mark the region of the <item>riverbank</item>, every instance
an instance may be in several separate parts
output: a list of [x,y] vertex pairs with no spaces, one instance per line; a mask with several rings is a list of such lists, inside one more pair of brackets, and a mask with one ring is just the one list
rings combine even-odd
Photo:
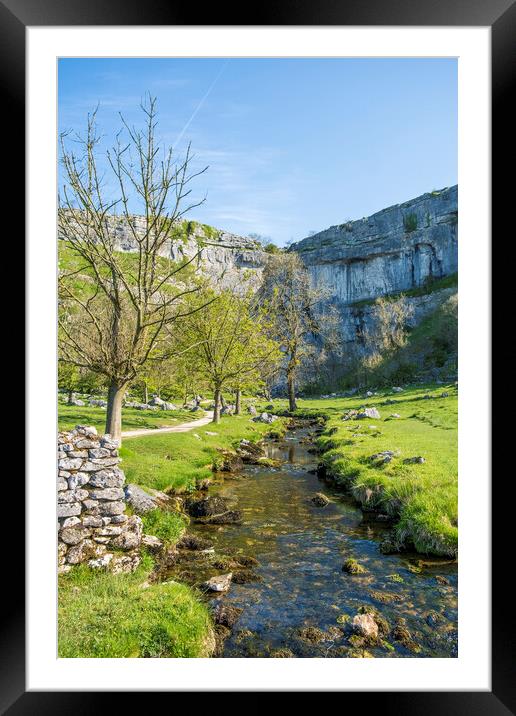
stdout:
[[[396,522],[389,541],[384,544],[384,550],[414,549],[418,552],[456,558],[458,541],[458,468],[457,461],[458,439],[458,390],[455,384],[406,386],[401,392],[385,390],[369,396],[359,395],[347,398],[300,400],[296,416],[325,416],[326,431],[317,441],[322,468],[320,474],[337,486],[349,492],[364,510],[373,510],[387,515]],[[379,416],[357,419],[353,412],[363,408],[376,409]],[[286,409],[285,401],[275,401],[275,410]],[[350,420],[342,420],[347,412]]]
[[[150,555],[143,549],[141,564],[133,574],[113,574],[79,566],[59,576],[59,627],[58,642],[59,656],[70,658],[167,657],[210,657],[215,647],[214,626],[205,598],[198,590],[187,585],[158,576],[161,566],[185,532],[190,518],[184,513],[176,510],[172,501],[168,509],[157,508],[141,515],[145,534],[153,535],[164,543],[159,555]],[[278,435],[285,432],[285,421],[280,419],[269,425],[252,421],[250,414],[223,418],[217,426],[204,425],[182,433],[156,433],[129,439],[120,452],[127,483],[133,483],[144,488],[165,491],[170,495],[190,493],[214,476],[213,468],[221,465],[243,439],[258,442],[271,432]]]
[[60,658],[169,658],[208,657],[212,655],[215,645],[213,623],[207,606],[193,589],[175,582],[149,584],[148,579],[155,565],[149,555],[144,555],[140,565],[133,574],[112,574],[93,570],[85,566],[77,566],[68,573],[59,576],[58,605],[58,653]]
[[[312,448],[320,427],[296,421],[283,438],[264,441],[266,461],[247,463],[234,472],[215,474],[209,491],[192,495],[193,504],[210,505],[217,511],[229,509],[241,514],[239,521],[222,522],[193,517],[188,527],[188,547],[177,549],[161,575],[198,588],[215,581],[224,591],[210,594],[217,644],[214,656],[225,658],[313,657],[336,658],[373,657],[454,657],[457,653],[457,569],[452,560],[422,559],[417,553],[382,554],[380,548],[393,524],[371,512],[364,512],[339,487],[322,481],[316,474],[318,457]],[[364,620],[371,626],[372,634],[365,635],[359,630]]]

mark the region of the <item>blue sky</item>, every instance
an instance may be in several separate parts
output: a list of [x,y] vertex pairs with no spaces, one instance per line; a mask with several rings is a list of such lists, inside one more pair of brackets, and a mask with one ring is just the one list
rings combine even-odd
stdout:
[[365,216],[385,207],[457,182],[457,63],[455,59],[160,59],[70,59],[59,60],[59,129],[83,130],[87,113],[99,103],[98,120],[102,132],[110,142],[120,126],[119,111],[132,123],[140,123],[139,103],[147,91],[157,97],[160,116],[159,138],[182,153],[190,140],[199,166],[209,165],[208,171],[195,182],[195,198],[207,195],[206,202],[194,210],[190,218],[243,235],[254,233],[269,236],[280,245],[303,238],[311,231]]

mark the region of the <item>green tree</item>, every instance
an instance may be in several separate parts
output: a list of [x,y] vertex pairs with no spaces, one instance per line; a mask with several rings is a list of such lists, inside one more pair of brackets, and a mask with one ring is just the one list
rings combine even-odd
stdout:
[[220,418],[221,398],[223,389],[232,388],[240,393],[243,387],[259,380],[261,369],[272,361],[281,359],[277,342],[267,335],[268,324],[262,311],[253,305],[250,295],[240,296],[234,291],[227,289],[216,295],[212,292],[204,294],[200,299],[204,306],[204,310],[194,313],[185,320],[181,338],[184,345],[195,346],[184,354],[189,356],[190,369],[201,376],[210,386],[214,394],[214,413],[213,422],[218,423]]

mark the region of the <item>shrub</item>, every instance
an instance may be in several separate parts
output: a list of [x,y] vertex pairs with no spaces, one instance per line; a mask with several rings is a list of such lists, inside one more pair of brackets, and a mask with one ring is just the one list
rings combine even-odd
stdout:
[[416,230],[418,225],[418,219],[416,213],[410,213],[405,215],[403,219],[404,228],[407,233],[411,232]]

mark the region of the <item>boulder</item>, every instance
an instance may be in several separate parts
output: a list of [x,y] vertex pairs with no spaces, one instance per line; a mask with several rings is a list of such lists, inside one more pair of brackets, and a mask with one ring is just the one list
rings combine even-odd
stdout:
[[265,450],[259,444],[248,441],[250,440],[242,439],[237,450],[238,455],[241,457],[243,462],[249,464],[254,464],[265,455]]
[[422,464],[426,462],[425,458],[421,456],[413,456],[415,457],[406,458],[403,462],[406,464]]
[[402,392],[403,390],[403,388],[396,386],[397,387],[392,387],[392,392],[397,393]]
[[348,558],[343,565],[342,570],[352,575],[361,574],[367,571],[358,561],[352,558]]
[[213,547],[213,543],[206,539],[198,536],[189,534],[185,534],[176,544],[176,548],[183,549],[199,551],[209,549]]
[[363,614],[357,614],[353,619],[352,624],[352,628],[355,633],[369,639],[378,639],[378,626],[372,614],[368,613]]
[[376,408],[372,407],[370,408],[365,408],[360,410],[356,415],[356,419],[366,419],[364,418],[380,419],[380,413]]
[[386,464],[391,462],[396,453],[394,451],[386,450],[374,454],[370,456],[369,460],[378,464]]
[[241,524],[243,517],[241,510],[229,510],[225,512],[216,515],[199,518],[197,518],[205,524],[221,525],[230,524]]
[[220,602],[214,604],[212,611],[214,623],[224,626],[231,629],[237,621],[244,609]]
[[255,422],[259,422],[267,424],[271,424],[277,420],[278,416],[265,412],[263,412],[252,419]]
[[162,410],[169,411],[173,411],[178,410],[178,408],[175,404],[167,402],[163,402],[160,406]]
[[159,553],[163,548],[163,543],[160,539],[155,536],[151,535],[142,535],[141,544],[145,547],[151,552],[155,554]]
[[202,586],[206,591],[217,592],[225,592],[229,590],[233,575],[230,571],[230,573],[213,577],[204,582]]
[[125,489],[125,495],[127,502],[132,508],[136,514],[143,514],[157,508],[157,501],[140,487],[134,484],[128,484]]
[[315,496],[311,498],[311,500],[316,506],[323,507],[327,506],[330,502],[330,501],[324,494],[319,492]]
[[249,414],[255,416],[257,415],[257,410],[255,406],[253,405],[249,405],[247,408],[248,415]]
[[187,513],[191,516],[196,518],[213,516],[214,515],[219,515],[228,511],[229,499],[219,496],[211,496],[199,499],[188,499],[185,506]]

